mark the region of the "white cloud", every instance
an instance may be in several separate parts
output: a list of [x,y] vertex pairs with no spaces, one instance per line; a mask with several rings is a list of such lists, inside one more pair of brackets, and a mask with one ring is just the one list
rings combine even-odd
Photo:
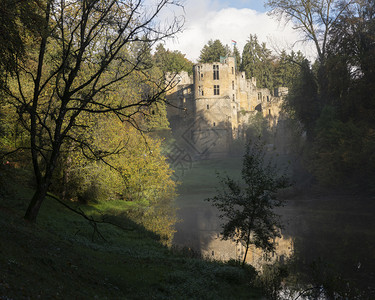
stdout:
[[178,50],[185,54],[192,61],[196,62],[204,45],[211,39],[219,39],[223,44],[227,44],[231,46],[231,40],[237,41],[237,46],[240,52],[241,52],[250,34],[257,34],[259,42],[266,42],[268,48],[273,49],[300,50],[311,59],[314,54],[311,45],[305,45],[296,42],[302,40],[297,32],[293,30],[290,24],[286,25],[281,24],[276,20],[272,18],[265,13],[261,13],[251,9],[221,8],[219,3],[208,0],[191,0],[185,6],[185,13],[186,22],[183,32],[178,34],[175,38],[166,41],[166,48],[173,50]]

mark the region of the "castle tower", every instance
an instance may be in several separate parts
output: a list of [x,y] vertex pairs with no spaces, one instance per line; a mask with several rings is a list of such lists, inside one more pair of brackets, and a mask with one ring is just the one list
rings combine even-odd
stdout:
[[194,89],[197,125],[196,128],[196,140],[208,144],[215,140],[212,150],[216,153],[224,153],[228,152],[232,134],[237,126],[237,116],[238,104],[236,92],[237,88],[235,64],[235,57],[227,57],[220,62],[201,64],[194,65]]
[[[250,117],[258,112],[262,113],[264,117],[268,119],[270,127],[277,125],[281,104],[282,97],[288,92],[284,89],[278,89],[274,97],[269,90],[264,88],[258,88],[255,78],[247,79],[244,72],[236,72],[236,63],[234,57],[221,58],[220,62],[196,64],[193,69],[193,76],[188,76],[187,72],[182,72],[178,77],[180,81],[167,95],[168,101],[181,109],[169,108],[168,115],[173,130],[172,120],[178,120],[174,123],[184,141],[196,156],[203,158],[208,157],[222,156],[228,154],[232,140],[245,135],[246,129],[249,124]],[[180,130],[181,126],[185,129]]]

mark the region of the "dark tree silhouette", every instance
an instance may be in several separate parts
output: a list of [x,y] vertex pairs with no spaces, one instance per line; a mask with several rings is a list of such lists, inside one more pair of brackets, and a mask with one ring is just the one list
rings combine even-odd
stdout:
[[243,161],[242,175],[243,183],[239,183],[227,176],[219,179],[222,187],[218,192],[218,195],[205,200],[212,202],[213,206],[217,207],[220,212],[219,217],[224,220],[222,227],[223,240],[233,239],[241,243],[245,246],[245,254],[242,263],[243,266],[246,261],[248,250],[251,244],[266,251],[270,251],[274,250],[273,238],[280,236],[281,221],[279,216],[272,209],[283,205],[283,201],[276,198],[276,192],[280,189],[290,186],[288,179],[285,175],[279,175],[276,166],[270,161],[265,163],[265,154],[262,143],[258,140],[252,144],[248,144],[246,150]]

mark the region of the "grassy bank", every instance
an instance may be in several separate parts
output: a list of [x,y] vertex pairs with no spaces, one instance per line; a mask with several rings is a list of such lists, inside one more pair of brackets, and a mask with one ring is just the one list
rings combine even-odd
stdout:
[[124,207],[117,203],[100,207],[86,206],[79,207],[89,216],[107,215],[110,221],[126,229],[125,230],[109,224],[99,224],[99,231],[105,240],[95,233],[89,223],[81,217],[71,212],[51,198],[45,200],[36,224],[26,223],[22,217],[33,191],[20,184],[12,184],[5,189],[3,184],[0,199],[0,299],[166,299],[259,299],[262,293],[249,285],[249,274],[237,267],[190,257],[180,251],[168,249],[159,243],[158,237],[127,219],[121,211]]

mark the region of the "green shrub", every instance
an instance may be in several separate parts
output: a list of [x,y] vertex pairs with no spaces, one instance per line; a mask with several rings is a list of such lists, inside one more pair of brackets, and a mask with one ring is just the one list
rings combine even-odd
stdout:
[[266,264],[262,266],[262,272],[258,279],[258,283],[262,288],[268,299],[276,300],[280,298],[279,293],[282,288],[282,283],[284,279],[288,276],[288,272],[286,266],[279,263],[273,264]]

